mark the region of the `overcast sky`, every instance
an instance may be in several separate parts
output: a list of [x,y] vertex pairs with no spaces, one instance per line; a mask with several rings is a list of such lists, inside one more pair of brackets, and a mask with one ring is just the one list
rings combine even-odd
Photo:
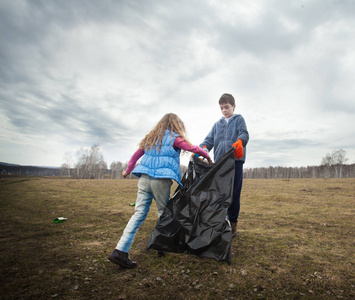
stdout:
[[[80,148],[99,144],[109,167],[113,161],[127,162],[137,148],[140,141],[166,113],[173,112],[179,115],[186,125],[190,142],[200,144],[213,125],[222,115],[217,101],[223,93],[232,93],[236,100],[236,113],[242,114],[246,121],[250,137],[245,167],[290,166],[319,165],[326,154],[337,149],[345,149],[350,164],[355,162],[355,0],[303,0],[298,1],[270,0],[190,1],[160,0],[129,1],[85,0],[0,0],[0,161],[25,165],[60,166],[69,152],[76,161],[75,154]],[[181,160],[187,163],[188,156]]]

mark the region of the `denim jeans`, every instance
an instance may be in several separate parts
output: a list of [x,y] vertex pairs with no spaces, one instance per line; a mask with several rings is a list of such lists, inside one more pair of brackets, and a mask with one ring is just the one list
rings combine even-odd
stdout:
[[136,234],[139,228],[143,223],[146,218],[150,208],[153,198],[155,199],[158,212],[158,218],[162,214],[169,200],[170,196],[170,190],[172,183],[172,179],[156,179],[143,174],[140,178],[138,182],[138,188],[137,197],[135,205],[135,211],[126,226],[123,233],[116,247],[116,249],[124,252],[128,252],[134,240]]
[[242,187],[243,179],[243,162],[241,161],[235,161],[235,175],[234,182],[233,197],[232,202],[228,210],[228,214],[230,222],[238,222],[238,218],[240,209],[240,199]]

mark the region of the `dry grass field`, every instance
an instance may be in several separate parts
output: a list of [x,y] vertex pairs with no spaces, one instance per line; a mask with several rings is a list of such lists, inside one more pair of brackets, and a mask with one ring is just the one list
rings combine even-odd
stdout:
[[[146,244],[157,219],[156,209],[153,205],[146,221],[139,231],[130,253],[131,258],[137,261],[138,267],[132,270],[122,269],[108,261],[107,257],[115,247],[121,233],[134,210],[129,204],[135,201],[137,180],[81,180],[35,177],[7,177],[0,180],[0,214],[1,232],[0,263],[1,299],[355,299],[355,257],[354,253],[355,179],[324,179],[264,180],[250,179],[244,181],[238,237],[233,240],[231,265],[211,259],[185,254],[169,253],[160,259],[155,251],[146,249]],[[54,217],[68,217],[66,222],[57,224],[53,223]]]

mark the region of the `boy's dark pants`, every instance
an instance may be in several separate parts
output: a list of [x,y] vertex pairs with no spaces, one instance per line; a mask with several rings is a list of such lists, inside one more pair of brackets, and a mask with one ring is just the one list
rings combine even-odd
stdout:
[[235,176],[234,183],[233,196],[232,203],[229,208],[228,210],[228,214],[230,222],[238,222],[238,218],[240,209],[240,197],[242,188],[243,176],[243,162],[239,161],[235,161]]

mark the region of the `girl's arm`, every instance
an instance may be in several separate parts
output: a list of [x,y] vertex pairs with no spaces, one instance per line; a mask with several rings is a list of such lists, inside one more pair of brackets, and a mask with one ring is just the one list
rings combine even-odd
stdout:
[[194,145],[189,145],[183,138],[179,137],[178,137],[175,139],[174,146],[183,150],[192,152],[202,156],[208,160],[211,165],[212,161],[208,153],[198,146]]
[[138,148],[134,154],[132,156],[128,163],[127,169],[126,170],[122,172],[122,176],[125,178],[126,176],[132,172],[136,164],[140,157],[142,157],[144,154],[144,150]]

